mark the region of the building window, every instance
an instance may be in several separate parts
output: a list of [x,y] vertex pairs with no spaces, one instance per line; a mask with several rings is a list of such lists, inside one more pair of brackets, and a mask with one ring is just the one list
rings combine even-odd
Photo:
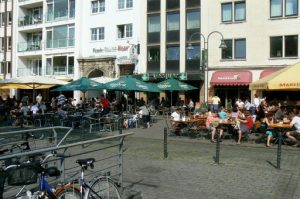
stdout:
[[147,0],[147,11],[150,12],[155,12],[160,11],[160,0]]
[[133,6],[133,0],[118,0],[118,9],[132,8]]
[[74,25],[66,25],[62,26],[58,26],[50,28],[47,29],[46,37],[46,48],[58,48],[63,47],[74,46],[74,36],[75,30]]
[[222,22],[231,22],[232,20],[232,3],[224,3],[220,6],[222,7]]
[[148,18],[148,43],[159,43],[160,41],[160,16],[158,15],[149,15]]
[[63,20],[67,18],[74,18],[75,16],[75,0],[47,0],[47,21],[59,20]]
[[234,40],[234,58],[237,59],[245,59],[246,57],[246,40],[244,39],[238,39]]
[[178,9],[180,6],[180,0],[167,0],[167,3],[166,8],[169,9]]
[[180,34],[179,27],[180,29],[180,16],[178,12],[167,13],[167,33],[166,38],[167,42],[179,42]]
[[166,51],[166,72],[175,72],[175,73],[179,72],[179,68],[180,54],[180,49],[178,45],[169,45],[171,46],[167,46]]
[[7,47],[8,45],[8,50],[11,50],[12,46],[12,40],[10,36],[8,37],[7,38],[7,45],[8,43]]
[[270,0],[270,12],[271,18],[274,17],[280,17],[282,16],[282,12],[283,8],[282,10],[283,5],[282,4],[282,0]]
[[74,72],[74,57],[72,56],[55,56],[51,58],[46,58],[46,75],[72,75]]
[[196,34],[198,31],[199,33],[200,25],[200,10],[190,10],[192,11],[187,11],[186,15],[186,38],[187,42],[194,41],[199,41],[200,39],[200,34]]
[[195,7],[199,7],[201,2],[200,0],[186,0],[186,7],[188,8]]
[[92,28],[91,31],[91,40],[94,41],[100,40],[104,40],[104,27],[99,27],[101,28]]
[[[298,55],[298,35],[291,35],[287,36],[283,36],[285,37],[279,36],[271,37],[270,40],[270,56],[274,58],[279,57],[297,57]],[[283,48],[284,46],[284,50]]]
[[189,72],[199,72],[200,68],[199,69],[200,63],[200,49],[201,49],[199,44],[194,44],[190,47],[192,48],[187,48],[186,53],[186,71]]
[[223,49],[222,50],[222,59],[246,59],[246,39],[237,39],[231,40],[233,39],[231,39],[225,40],[225,42],[227,47]]
[[285,0],[285,16],[297,16],[298,14],[298,0]]
[[270,40],[270,57],[281,57],[283,56],[282,41],[283,43],[282,36],[277,36],[275,37],[271,37]]
[[147,72],[160,72],[160,46],[149,46],[147,52]]
[[122,25],[118,25],[117,28],[118,34],[118,38],[125,38],[132,37],[133,33],[132,32],[132,24],[126,24]]
[[285,57],[297,57],[298,55],[298,37],[297,35],[293,35],[291,36],[285,36]]
[[245,2],[236,2],[234,5],[234,17],[235,15],[234,20],[237,21],[244,21],[246,18],[246,13]]
[[[233,15],[234,17],[234,21],[245,21],[246,17],[246,8],[245,1],[237,1],[239,2],[231,3],[225,3],[221,4],[222,14],[222,22],[232,22],[233,20]],[[233,12],[234,10],[234,14]]]
[[104,12],[105,10],[105,0],[95,0],[97,1],[92,1],[91,4],[92,13],[97,13]]

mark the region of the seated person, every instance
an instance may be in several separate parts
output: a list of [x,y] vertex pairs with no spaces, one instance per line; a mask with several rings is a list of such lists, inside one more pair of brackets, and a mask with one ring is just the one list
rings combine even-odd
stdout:
[[184,126],[184,124],[180,123],[173,122],[175,121],[179,121],[181,120],[181,116],[180,112],[181,110],[182,109],[178,108],[171,114],[171,116],[172,126],[174,128],[175,132],[173,132],[177,135],[180,135],[180,128],[181,130]]
[[[216,112],[212,112],[212,113],[208,115],[206,122],[206,127],[210,132],[211,130],[211,142],[214,143],[216,142],[215,138],[217,127],[217,125],[219,121],[218,114]],[[222,137],[223,133],[223,129],[220,129],[220,137]]]
[[150,112],[148,108],[144,105],[140,107],[139,115],[142,117],[144,125],[144,128],[150,128]]
[[286,133],[287,137],[293,141],[296,145],[300,146],[300,119],[299,115],[295,115],[292,119],[292,120],[290,124],[291,128],[292,127],[294,126],[296,130],[294,131],[290,131]]
[[241,144],[242,134],[247,133],[248,133],[253,126],[253,119],[249,111],[245,111],[245,118],[239,117],[238,116],[237,120],[239,123],[238,137],[238,141],[237,144]]
[[272,117],[275,116],[271,113],[267,113],[265,118],[262,120],[262,124],[261,124],[266,130],[266,134],[268,135],[267,139],[267,143],[266,146],[269,147],[271,146],[271,142],[273,135],[273,129],[268,126],[274,122],[274,118]]
[[171,120],[176,121],[180,121],[181,116],[180,115],[180,110],[182,109],[179,108],[175,110],[171,115]]
[[218,112],[219,119],[224,120],[229,119],[225,110],[224,107],[221,107],[220,110],[219,114]]
[[37,114],[38,110],[39,110],[38,105],[39,104],[33,104],[30,108],[30,112],[31,110],[33,114]]

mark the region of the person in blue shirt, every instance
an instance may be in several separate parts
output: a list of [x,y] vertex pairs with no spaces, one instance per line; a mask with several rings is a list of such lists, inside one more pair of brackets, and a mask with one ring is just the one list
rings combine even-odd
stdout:
[[218,112],[219,119],[224,120],[224,119],[228,119],[227,113],[226,112],[224,108],[225,107],[221,107],[219,114]]

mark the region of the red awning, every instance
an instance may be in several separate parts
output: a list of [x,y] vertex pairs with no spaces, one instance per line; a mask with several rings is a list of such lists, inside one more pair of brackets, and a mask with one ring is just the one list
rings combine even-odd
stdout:
[[211,82],[211,85],[250,85],[248,84],[252,82],[252,73],[249,71],[242,71],[237,70],[233,71],[217,71],[212,74]]
[[283,68],[269,68],[264,70],[263,70],[260,75],[260,79],[269,75],[272,74],[272,73],[282,69]]

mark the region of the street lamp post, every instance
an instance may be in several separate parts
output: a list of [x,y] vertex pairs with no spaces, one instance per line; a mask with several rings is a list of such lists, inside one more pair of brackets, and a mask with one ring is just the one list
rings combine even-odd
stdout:
[[[205,86],[205,102],[208,103],[208,76],[209,66],[208,57],[209,59],[208,52],[208,46],[209,48],[208,42],[211,35],[215,33],[220,35],[221,37],[221,43],[219,47],[219,48],[223,49],[227,47],[225,43],[224,38],[222,33],[218,31],[213,31],[208,34],[207,39],[206,38],[201,32],[196,32],[192,34],[189,38],[189,43],[187,49],[193,49],[192,42],[191,44],[191,40],[195,35],[199,35],[203,38],[204,44],[204,51],[206,51],[204,63],[205,71],[206,69]],[[200,57],[202,58],[201,55]],[[200,63],[201,65],[201,62]]]

